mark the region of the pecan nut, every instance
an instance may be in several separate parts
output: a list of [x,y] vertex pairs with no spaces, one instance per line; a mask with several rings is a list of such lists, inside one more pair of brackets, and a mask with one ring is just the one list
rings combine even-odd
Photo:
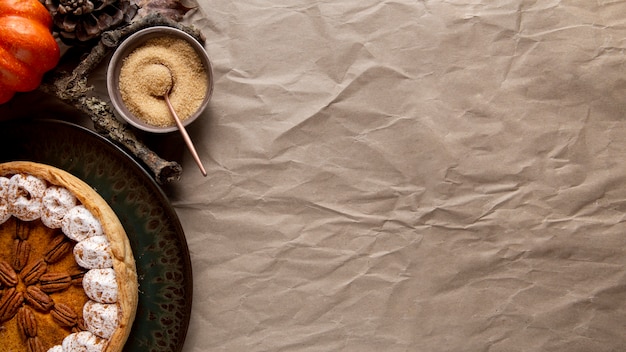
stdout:
[[0,260],[0,283],[4,286],[10,287],[14,287],[18,283],[18,279],[17,275],[9,263],[1,259]]
[[18,222],[15,229],[16,233],[16,238],[20,239],[21,240],[27,240],[29,236],[31,231],[31,227],[29,223],[19,222]]
[[40,288],[36,286],[28,286],[25,293],[24,297],[27,302],[34,308],[43,312],[47,312],[53,307],[54,303],[52,299],[44,292]]
[[27,264],[30,252],[30,244],[26,241],[18,239],[14,239],[13,256],[13,260],[12,264],[14,269],[17,271],[21,271],[24,267]]
[[68,240],[66,236],[62,234],[55,236],[52,241],[50,245],[50,250],[45,254],[44,259],[47,263],[54,263],[60,260],[66,256],[72,249],[72,243]]
[[73,327],[72,328],[72,332],[75,333],[87,330],[84,319],[85,318],[79,317],[77,319],[77,324]]
[[20,329],[25,337],[33,337],[37,336],[37,324],[35,316],[33,312],[30,307],[23,306],[18,310],[17,315],[17,321],[19,329]]
[[38,260],[40,261],[35,261],[30,263],[23,268],[22,273],[22,279],[25,285],[29,286],[34,284],[47,270],[47,266],[46,262],[42,259]]
[[36,337],[32,337],[28,338],[27,342],[28,352],[43,352],[47,351],[44,348],[42,343],[39,338],[35,336]]
[[72,308],[62,303],[56,303],[52,311],[51,310],[51,315],[53,319],[59,326],[66,327],[72,327],[78,324],[78,316]]
[[46,293],[51,293],[61,291],[66,289],[72,284],[72,279],[69,274],[65,273],[44,273],[39,279],[39,285],[42,291]]
[[72,280],[72,285],[77,286],[82,286],[82,281],[86,271],[78,269],[69,274]]
[[24,299],[23,293],[18,291],[14,288],[9,288],[11,289],[6,290],[0,300],[0,323],[11,319],[17,312],[23,303]]

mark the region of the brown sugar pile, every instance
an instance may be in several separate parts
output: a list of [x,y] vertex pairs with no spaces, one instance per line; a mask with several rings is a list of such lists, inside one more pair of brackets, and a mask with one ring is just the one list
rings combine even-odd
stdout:
[[[183,39],[168,36],[150,39],[143,45],[134,50],[124,61],[121,68],[119,80],[119,87],[122,99],[131,113],[148,124],[161,127],[174,126],[175,122],[160,92],[166,92],[167,84],[171,85],[169,96],[171,102],[180,119],[184,121],[197,111],[206,95],[208,84],[208,76],[200,58],[192,46]],[[171,72],[171,81],[162,75],[162,66],[166,67]]]
[[147,87],[150,94],[156,97],[161,97],[169,93],[172,87],[172,78],[170,70],[166,66],[159,64],[151,64],[146,66],[142,70],[142,75],[147,78],[146,81]]

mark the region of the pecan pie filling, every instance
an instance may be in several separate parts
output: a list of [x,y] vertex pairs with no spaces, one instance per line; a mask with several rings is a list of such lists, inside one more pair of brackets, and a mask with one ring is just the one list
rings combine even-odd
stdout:
[[86,270],[77,265],[72,253],[75,243],[69,239],[58,229],[48,229],[38,220],[28,223],[12,217],[0,226],[0,284],[2,288],[2,295],[0,299],[0,323],[4,328],[2,334],[14,336],[5,340],[16,342],[15,346],[4,346],[11,350],[22,350],[25,342],[29,351],[46,351],[45,346],[61,345],[64,337],[70,332],[77,332],[86,330],[82,316],[83,307],[88,300],[82,288],[82,279]]
[[84,351],[121,351],[129,333],[135,315],[137,300],[137,286],[135,264],[125,232],[111,209],[91,188],[78,179],[60,170],[42,164],[16,162],[0,164],[0,351],[57,352]]

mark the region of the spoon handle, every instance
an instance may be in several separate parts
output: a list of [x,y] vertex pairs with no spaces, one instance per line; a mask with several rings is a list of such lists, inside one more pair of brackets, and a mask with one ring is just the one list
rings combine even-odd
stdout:
[[193,157],[201,172],[203,176],[207,176],[205,169],[193,144],[193,143],[181,121],[174,109],[171,103],[169,98],[169,94],[165,94],[164,98],[169,110],[173,117],[179,130],[180,131],[185,142]]

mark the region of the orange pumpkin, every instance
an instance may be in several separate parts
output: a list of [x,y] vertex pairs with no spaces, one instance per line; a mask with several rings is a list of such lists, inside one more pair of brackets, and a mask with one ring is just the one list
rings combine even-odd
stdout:
[[51,33],[52,20],[51,15],[43,5],[37,0],[0,0],[0,104],[4,103],[11,99],[15,92],[26,92],[34,90],[40,85],[44,73],[52,69],[58,64],[60,56],[60,48]]

